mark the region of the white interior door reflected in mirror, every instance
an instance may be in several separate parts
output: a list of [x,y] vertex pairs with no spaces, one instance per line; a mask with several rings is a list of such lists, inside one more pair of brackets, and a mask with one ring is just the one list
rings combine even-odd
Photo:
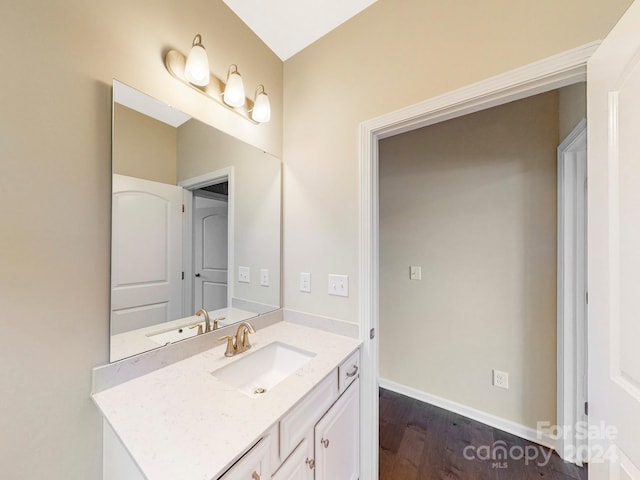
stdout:
[[120,175],[113,175],[112,245],[112,334],[118,334],[160,323],[179,317],[182,311],[182,291],[181,268],[182,246],[182,188],[166,184]]
[[194,308],[203,308],[208,311],[228,307],[227,295],[228,291],[227,281],[228,273],[228,201],[212,195],[208,195],[202,190],[196,190],[194,194],[193,224],[194,228],[194,258],[195,270],[194,291],[195,303]]

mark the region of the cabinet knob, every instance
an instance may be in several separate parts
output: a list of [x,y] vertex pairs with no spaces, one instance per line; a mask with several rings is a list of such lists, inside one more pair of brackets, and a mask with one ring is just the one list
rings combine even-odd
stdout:
[[260,476],[255,470],[252,474],[252,479],[255,480],[260,480],[261,477]]
[[330,443],[328,439],[321,439],[320,442],[325,448],[328,448],[329,444]]
[[314,469],[315,467],[315,461],[316,460],[307,458],[305,462],[308,465],[310,469]]

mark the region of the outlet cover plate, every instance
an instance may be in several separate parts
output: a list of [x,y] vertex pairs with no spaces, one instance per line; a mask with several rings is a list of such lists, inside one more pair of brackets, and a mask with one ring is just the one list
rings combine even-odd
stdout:
[[509,388],[508,373],[500,370],[493,369],[492,371],[493,375],[493,379],[492,384],[497,387],[507,389]]
[[260,285],[268,287],[269,285],[269,270],[267,269],[261,269],[260,272]]

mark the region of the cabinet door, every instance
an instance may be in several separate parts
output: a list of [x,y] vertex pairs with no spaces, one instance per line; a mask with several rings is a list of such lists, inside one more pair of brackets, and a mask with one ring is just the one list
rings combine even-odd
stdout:
[[266,436],[261,440],[247,453],[234,464],[232,468],[227,471],[219,480],[266,480],[270,478],[271,471],[269,467],[270,453],[270,437]]
[[316,473],[315,480],[357,480],[359,476],[359,380],[355,380],[346,391],[328,411],[316,426],[314,432],[314,440],[316,467]]
[[297,447],[272,478],[272,480],[313,480],[315,463],[314,459],[313,442],[313,434],[310,432]]

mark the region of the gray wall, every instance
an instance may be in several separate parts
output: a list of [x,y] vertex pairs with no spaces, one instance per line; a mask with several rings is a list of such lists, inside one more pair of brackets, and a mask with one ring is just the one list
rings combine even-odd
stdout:
[[[556,148],[558,144],[558,92],[554,91],[438,124],[380,141],[380,377],[534,428],[538,420],[556,421]],[[509,372],[510,389],[506,390],[491,386],[492,368]],[[422,266],[422,281],[409,281],[409,265]]]

